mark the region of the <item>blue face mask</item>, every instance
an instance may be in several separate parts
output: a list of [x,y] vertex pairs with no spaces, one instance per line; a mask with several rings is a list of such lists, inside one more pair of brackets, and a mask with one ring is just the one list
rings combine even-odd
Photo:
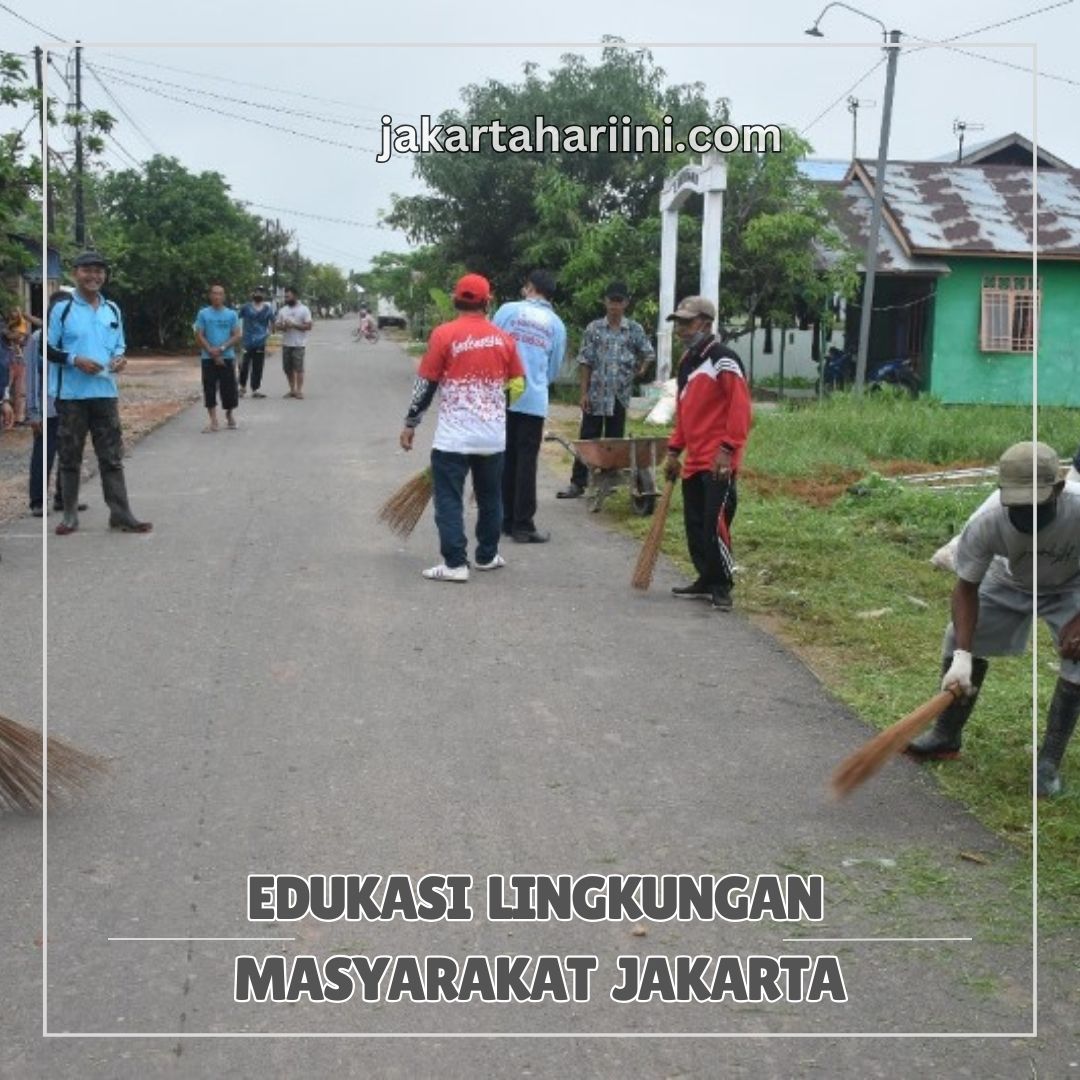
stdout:
[[1016,530],[1026,535],[1032,535],[1046,527],[1053,521],[1056,515],[1056,498],[1052,498],[1036,506],[1031,505],[1008,507],[1008,515],[1010,522]]

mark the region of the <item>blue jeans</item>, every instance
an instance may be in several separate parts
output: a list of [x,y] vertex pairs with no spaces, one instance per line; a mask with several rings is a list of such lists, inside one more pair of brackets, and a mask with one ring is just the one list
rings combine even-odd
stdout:
[[464,524],[464,484],[466,476],[471,472],[478,508],[476,531],[476,561],[484,563],[490,562],[498,552],[502,515],[501,481],[503,453],[487,455],[453,453],[432,449],[431,464],[433,476],[435,520],[440,540],[440,551],[446,566],[452,568],[468,565],[466,536]]

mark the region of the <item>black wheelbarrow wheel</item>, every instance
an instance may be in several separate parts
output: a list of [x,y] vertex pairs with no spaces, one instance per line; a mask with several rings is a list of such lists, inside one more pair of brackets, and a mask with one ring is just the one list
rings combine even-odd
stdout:
[[630,493],[630,499],[631,507],[635,515],[643,517],[650,516],[654,513],[658,496],[656,492],[655,478],[652,468],[645,468],[632,475],[632,485]]

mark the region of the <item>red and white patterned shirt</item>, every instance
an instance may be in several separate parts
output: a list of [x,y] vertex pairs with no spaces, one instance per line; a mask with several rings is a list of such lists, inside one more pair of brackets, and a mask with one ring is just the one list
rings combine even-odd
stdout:
[[440,403],[433,447],[441,451],[468,454],[492,454],[505,450],[506,381],[524,376],[524,369],[513,339],[489,321],[482,312],[464,312],[455,319],[434,328],[417,374],[420,378],[440,383]]

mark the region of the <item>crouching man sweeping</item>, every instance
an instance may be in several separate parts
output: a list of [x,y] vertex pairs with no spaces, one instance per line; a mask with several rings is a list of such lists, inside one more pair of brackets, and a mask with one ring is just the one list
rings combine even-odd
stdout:
[[1037,795],[1051,798],[1061,792],[1060,766],[1080,711],[1080,493],[1067,489],[1058,478],[1058,454],[1043,443],[1022,442],[1010,447],[999,460],[999,500],[988,501],[973,515],[962,532],[956,554],[957,581],[952,596],[952,620],[943,639],[943,689],[957,686],[963,695],[940,716],[932,730],[909,744],[908,754],[922,760],[955,757],[960,750],[962,729],[970,716],[988,669],[988,657],[1024,653],[1034,613],[1044,620],[1053,632],[1061,660],[1058,678],[1050,706],[1045,737],[1037,759]]

